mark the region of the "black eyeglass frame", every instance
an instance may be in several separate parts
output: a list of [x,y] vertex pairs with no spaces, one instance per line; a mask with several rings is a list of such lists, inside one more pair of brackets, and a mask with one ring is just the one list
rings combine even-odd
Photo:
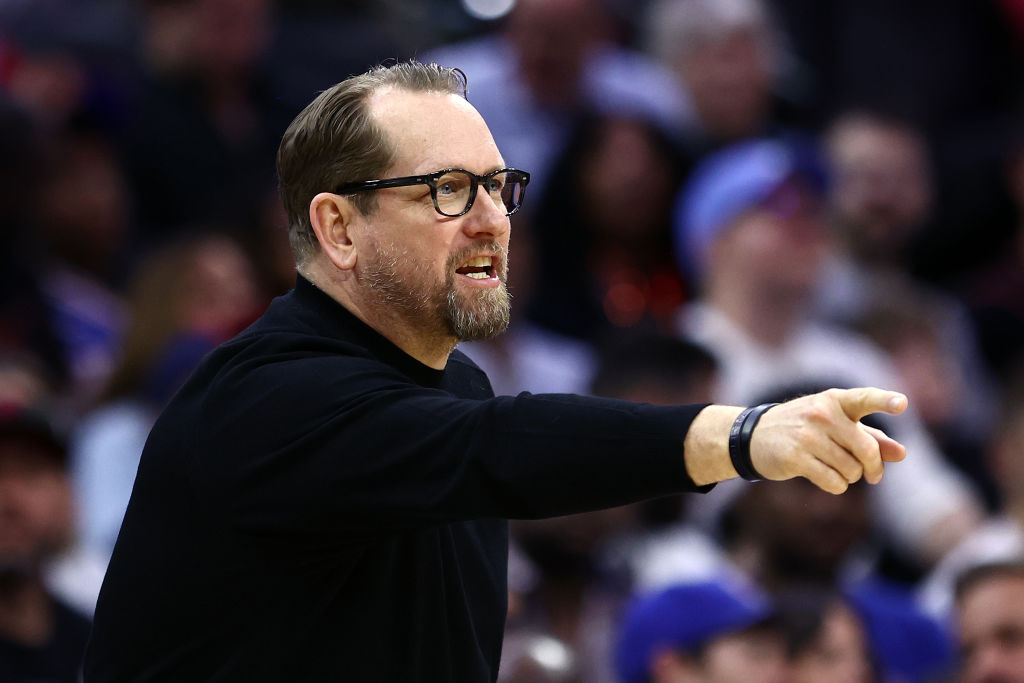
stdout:
[[[459,217],[469,212],[473,207],[479,185],[499,174],[505,173],[518,174],[520,178],[520,194],[518,203],[511,211],[507,211],[505,215],[510,216],[518,211],[522,205],[530,176],[529,172],[511,168],[503,168],[480,176],[462,168],[450,168],[437,171],[429,174],[352,182],[343,184],[337,187],[333,192],[340,195],[390,188],[424,184],[428,185],[435,210],[441,215],[447,217]],[[441,211],[437,198],[437,182],[440,177],[453,172],[462,172],[473,179],[467,204],[462,212],[455,214],[449,214]]]

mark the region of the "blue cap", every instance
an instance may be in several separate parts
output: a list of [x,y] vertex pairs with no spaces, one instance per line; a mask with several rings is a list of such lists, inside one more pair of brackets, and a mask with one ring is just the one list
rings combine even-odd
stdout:
[[759,205],[795,176],[804,180],[807,188],[818,193],[824,192],[825,170],[808,144],[772,139],[760,139],[735,144],[713,154],[698,164],[675,204],[674,235],[680,266],[687,272],[700,272],[712,242],[722,229],[728,226],[746,211]]
[[921,611],[911,593],[903,587],[880,579],[867,579],[846,588],[844,595],[863,623],[871,649],[878,657],[888,680],[940,680],[943,674],[952,670],[955,663],[953,637],[941,624]]
[[737,632],[761,622],[774,614],[769,603],[755,588],[736,582],[723,581],[680,584],[655,592],[639,596],[627,607],[617,645],[615,661],[618,677],[625,683],[642,683],[649,680],[649,667],[653,656],[660,650],[667,649],[684,651],[694,649],[717,637]]

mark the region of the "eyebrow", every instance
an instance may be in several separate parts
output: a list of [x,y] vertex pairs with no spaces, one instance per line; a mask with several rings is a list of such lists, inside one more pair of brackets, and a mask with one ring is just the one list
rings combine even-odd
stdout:
[[[434,166],[428,169],[410,174],[414,176],[419,175],[428,175],[442,170],[459,169],[473,172],[471,169],[463,165],[455,164],[450,164],[446,165],[440,165]],[[491,166],[481,173],[476,175],[484,175],[510,167],[502,161],[500,164]]]

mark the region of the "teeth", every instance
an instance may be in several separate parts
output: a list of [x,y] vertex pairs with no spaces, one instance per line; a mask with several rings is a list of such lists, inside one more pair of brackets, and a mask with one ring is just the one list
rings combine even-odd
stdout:
[[485,279],[489,277],[488,273],[484,272],[473,272],[466,274],[467,276],[476,279]]
[[489,267],[491,264],[491,258],[486,256],[481,256],[470,260],[464,265],[467,267]]

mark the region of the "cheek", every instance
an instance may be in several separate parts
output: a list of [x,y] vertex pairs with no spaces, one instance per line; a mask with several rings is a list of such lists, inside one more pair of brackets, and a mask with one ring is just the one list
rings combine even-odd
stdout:
[[775,229],[766,222],[759,221],[742,226],[731,235],[727,248],[731,253],[731,258],[735,259],[744,269],[752,269],[756,272],[763,270],[767,259],[781,258],[785,256],[781,250],[782,245]]

